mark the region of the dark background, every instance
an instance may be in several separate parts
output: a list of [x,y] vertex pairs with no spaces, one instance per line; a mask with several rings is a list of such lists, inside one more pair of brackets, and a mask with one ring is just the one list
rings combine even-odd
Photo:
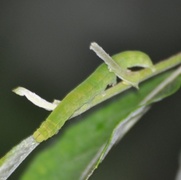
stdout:
[[[10,0],[8,1],[0,1],[0,106],[0,156],[1,156],[24,138],[30,135],[35,130],[49,113],[34,106],[25,99],[17,96],[10,91],[20,85],[25,87],[35,92],[48,100],[56,99],[61,99],[72,89],[90,74],[102,62],[94,53],[89,50],[89,43],[96,40],[109,54],[113,54],[123,50],[134,49],[142,50],[150,55],[154,62],[158,61],[181,51],[181,0],[172,1],[164,0],[151,1],[139,0],[136,1],[132,0],[97,0],[85,1],[81,0],[73,1],[49,0],[39,1]],[[155,104],[151,110],[144,117],[109,154],[107,158],[104,162],[90,179],[93,180],[108,180],[112,179],[135,180],[169,180],[174,179],[178,164],[178,158],[181,140],[180,104],[181,96],[179,91],[173,96],[168,98],[162,102]],[[25,161],[14,175],[9,179],[18,179],[23,167],[29,162]],[[30,155],[29,160],[34,155]]]

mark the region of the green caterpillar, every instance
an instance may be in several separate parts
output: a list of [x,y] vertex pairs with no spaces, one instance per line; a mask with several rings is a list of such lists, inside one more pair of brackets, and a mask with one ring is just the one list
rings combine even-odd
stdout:
[[[128,71],[128,68],[134,67],[136,66],[153,69],[153,65],[151,60],[148,55],[142,52],[138,51],[126,51],[117,54],[111,57],[108,57],[110,62],[106,62],[102,64],[85,80],[68,94],[65,97],[60,103],[54,110],[33,134],[34,139],[38,142],[41,142],[51,137],[57,133],[68,119],[73,115],[75,111],[82,107],[85,104],[89,103],[96,96],[104,92],[107,86],[114,85],[116,81],[117,76],[127,83],[133,86],[138,87],[139,80],[139,76],[135,76],[136,73],[139,74],[139,72],[134,72]],[[102,58],[102,56],[109,56],[95,43],[91,43],[91,49],[95,50],[97,47],[102,52],[98,55]],[[108,68],[107,65],[105,65],[108,64]]]

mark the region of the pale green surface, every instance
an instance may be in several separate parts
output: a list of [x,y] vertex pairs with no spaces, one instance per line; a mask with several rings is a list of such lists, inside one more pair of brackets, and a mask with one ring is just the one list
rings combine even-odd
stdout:
[[[27,171],[22,178],[23,180],[40,179],[52,180],[61,179],[71,180],[74,179],[80,179],[81,176],[85,169],[90,163],[102,146],[106,144],[111,137],[113,130],[118,126],[116,125],[126,118],[139,107],[140,102],[162,82],[165,78],[170,76],[171,71],[158,76],[153,78],[146,82],[141,85],[139,91],[132,89],[122,94],[115,99],[115,101],[110,103],[103,108],[95,112],[91,115],[85,118],[75,125],[70,127],[63,135],[63,136],[50,147],[45,150],[34,159]],[[181,75],[168,86],[161,91],[156,97],[156,99],[152,98],[152,102],[157,101],[159,96],[163,98],[173,93],[180,88],[181,82]],[[99,162],[100,155],[97,159],[97,162]],[[92,165],[92,169],[94,169],[95,165]]]
[[4,180],[8,178],[20,164],[38,145],[39,143],[36,142],[32,136],[29,137],[25,139],[16,146],[11,149],[7,154],[0,159],[0,180]]
[[[152,68],[152,63],[149,57],[145,53],[138,51],[130,51],[122,53],[116,55],[115,58],[116,65],[118,66],[118,69],[114,68],[114,72],[110,72],[108,68],[105,64],[100,65],[88,78],[77,87],[68,94],[51,114],[47,118],[41,125],[34,133],[33,136],[37,142],[41,142],[51,137],[57,133],[64,124],[74,113],[76,111],[82,107],[83,105],[87,104],[89,105],[93,98],[98,95],[103,94],[105,90],[108,85],[112,85],[116,83],[116,75],[118,75],[117,71],[120,69],[119,76],[122,80],[129,79],[133,81],[136,87],[140,80],[141,76],[140,72],[127,72],[127,68],[132,67],[139,66],[143,67]],[[127,65],[127,61],[123,61],[123,59],[129,60]],[[112,59],[111,61],[115,62]],[[128,80],[125,81],[128,82]],[[122,67],[123,64],[123,69]]]

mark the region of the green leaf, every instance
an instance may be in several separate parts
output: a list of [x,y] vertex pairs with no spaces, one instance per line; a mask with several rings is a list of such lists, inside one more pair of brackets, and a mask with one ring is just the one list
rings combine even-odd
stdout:
[[140,104],[151,92],[155,90],[158,85],[170,76],[173,71],[169,71],[148,80],[140,85],[139,91],[132,89],[122,93],[106,103],[106,105],[84,117],[82,120],[66,129],[63,135],[59,138],[49,147],[45,149],[35,157],[21,179],[24,180],[30,180],[47,179],[45,180],[62,179],[70,180],[75,179],[86,179],[99,164],[112,147],[129,129],[147,110],[151,103],[162,99],[176,92],[181,87],[181,74],[167,86],[163,89],[153,98],[149,102],[146,106],[140,106]]

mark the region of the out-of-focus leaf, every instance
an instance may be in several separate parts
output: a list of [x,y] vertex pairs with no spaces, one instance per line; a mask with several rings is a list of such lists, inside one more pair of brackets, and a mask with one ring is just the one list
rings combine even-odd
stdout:
[[130,128],[146,111],[152,102],[160,100],[172,94],[180,88],[181,82],[181,76],[178,77],[166,87],[154,98],[145,106],[140,106],[140,103],[165,79],[171,75],[172,71],[170,71],[150,79],[144,83],[141,84],[139,91],[132,89],[129,90],[110,101],[104,106],[90,114],[79,122],[69,127],[63,135],[56,142],[36,156],[22,177],[21,180],[32,180],[47,179],[45,180],[64,179],[68,180],[77,179],[86,179],[99,164],[112,147]]

